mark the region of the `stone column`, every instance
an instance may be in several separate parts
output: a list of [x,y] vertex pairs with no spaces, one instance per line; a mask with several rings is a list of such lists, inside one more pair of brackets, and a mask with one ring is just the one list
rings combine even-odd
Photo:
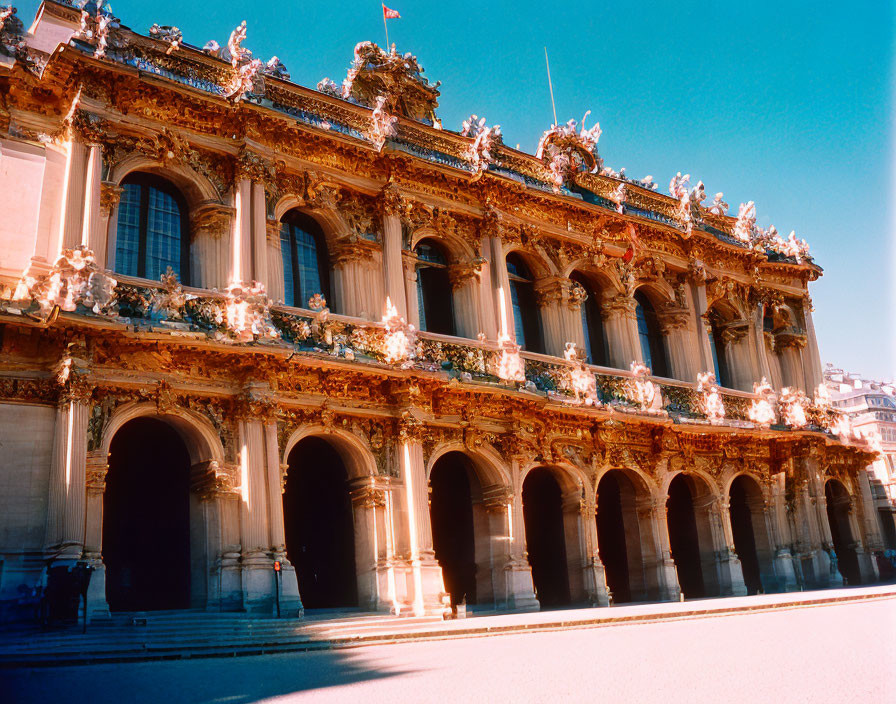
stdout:
[[282,495],[285,489],[286,467],[279,462],[279,450],[277,434],[277,423],[273,415],[268,415],[264,420],[263,427],[265,450],[265,463],[268,500],[269,532],[269,542],[273,560],[281,561],[280,588],[279,600],[281,615],[295,616],[303,613],[294,566],[288,561],[286,553],[284,516]]
[[281,230],[281,222],[272,218],[266,220],[266,244],[267,272],[266,293],[272,301],[283,301],[285,294],[284,271],[280,236]]
[[249,281],[252,277],[252,232],[253,228],[252,207],[252,197],[253,183],[247,178],[241,178],[234,184],[234,207],[235,211],[231,231],[230,264],[228,274],[228,283]]
[[673,378],[683,381],[694,381],[699,370],[695,364],[699,359],[694,343],[696,341],[689,325],[690,313],[686,308],[675,306],[668,306],[658,311],[658,318],[661,330],[666,339],[670,366],[670,373]]
[[608,357],[613,368],[628,370],[632,361],[643,362],[643,358],[637,326],[636,308],[637,304],[634,298],[621,294],[603,300],[602,311],[608,346]]
[[478,287],[478,297],[479,309],[478,318],[482,328],[476,333],[481,332],[485,335],[487,340],[496,341],[498,333],[498,326],[496,314],[497,306],[495,291],[493,287],[494,271],[496,264],[493,258],[492,243],[490,237],[482,237],[479,244],[480,259],[483,263],[477,283]]
[[190,249],[190,258],[191,285],[202,288],[225,288],[230,282],[229,277],[232,264],[232,253],[228,256],[230,236],[235,210],[226,206],[214,204],[206,204],[192,211],[190,215],[191,244]]
[[781,385],[801,389],[811,395],[813,389],[805,387],[806,377],[803,370],[801,350],[806,347],[806,335],[783,332],[775,334],[775,346],[779,353],[782,381]]
[[764,328],[764,308],[762,303],[753,307],[751,316],[753,339],[755,346],[755,352],[758,360],[759,366],[758,370],[760,378],[764,377],[774,384],[772,372],[769,357],[771,353],[767,345]]
[[101,182],[100,196],[100,215],[101,221],[100,230],[102,237],[98,246],[97,256],[101,251],[104,257],[102,266],[113,271],[115,267],[115,245],[117,238],[118,206],[124,189],[113,182],[105,182]]
[[[416,329],[420,329],[420,316],[417,285],[418,280],[417,261],[413,252],[406,250],[402,252],[402,260],[404,283],[404,293],[407,304],[407,315],[406,319],[409,324],[413,325]],[[445,295],[451,295],[446,290]]]
[[74,562],[82,557],[85,538],[87,438],[89,416],[88,395],[80,389],[60,402],[57,412],[51,467],[45,548],[47,555],[57,561]]
[[585,578],[585,590],[590,602],[595,606],[609,606],[611,596],[607,585],[605,568],[600,558],[596,518],[596,504],[589,501],[579,499],[578,527],[581,538],[581,546],[582,554],[585,558],[584,572]]
[[404,483],[404,496],[408,518],[409,548],[413,582],[413,613],[418,616],[434,613],[442,613],[441,596],[445,591],[441,570],[433,548],[425,465],[423,457],[422,434],[426,431],[420,422],[408,418],[403,420],[399,441],[401,476]]
[[668,528],[667,508],[665,498],[652,500],[645,508],[649,513],[653,528],[653,538],[655,542],[655,553],[658,557],[655,566],[661,601],[680,601],[681,593],[676,566],[672,558]]
[[491,246],[492,278],[491,285],[494,292],[498,336],[506,338],[515,342],[515,327],[509,279],[503,242],[497,235],[489,238]]
[[726,360],[731,380],[731,384],[734,389],[745,391],[752,391],[754,381],[758,380],[756,371],[752,367],[748,338],[749,326],[748,321],[736,321],[725,326],[721,332],[723,340]]
[[775,573],[781,590],[787,592],[798,591],[800,587],[790,546],[791,540],[785,498],[785,472],[779,472],[772,475],[771,494],[771,515],[767,515],[775,551],[774,560]]
[[855,480],[858,485],[862,518],[861,533],[864,537],[863,542],[867,545],[869,552],[873,553],[884,550],[884,545],[873,497],[871,490],[868,470],[862,469],[857,472]]
[[508,608],[520,611],[538,610],[540,606],[535,594],[531,566],[528,560],[522,494],[522,468],[530,459],[513,455],[510,459],[513,492],[506,507],[508,514],[509,538],[509,557],[504,568],[505,582],[505,590]]
[[267,290],[270,283],[268,268],[267,214],[264,183],[259,182],[252,182],[252,245],[253,279],[263,284]]
[[[395,186],[385,188],[382,192],[380,202],[382,216],[383,234],[383,289],[386,295],[391,301],[400,315],[407,320],[408,312],[408,305],[405,290],[405,278],[402,257],[402,227],[400,213],[402,202],[401,196]],[[382,310],[378,311],[380,317],[385,311],[384,301],[381,305]]]
[[88,145],[87,164],[85,179],[84,214],[82,220],[82,229],[80,243],[95,253],[98,267],[105,268],[105,234],[102,230],[103,220],[101,212],[102,154],[102,148],[100,144],[93,143]]
[[728,501],[721,502],[717,500],[710,505],[710,516],[715,525],[715,534],[717,549],[717,561],[720,577],[720,586],[722,595],[746,596],[748,591],[744,582],[742,564],[736,553],[730,515],[730,505]]
[[708,305],[705,281],[698,279],[691,283],[689,293],[693,303],[696,325],[696,340],[699,353],[700,368],[707,371],[713,369],[713,358],[710,339],[710,328],[705,317],[708,311]]
[[80,244],[83,228],[83,221],[87,165],[87,148],[79,136],[73,135],[69,143],[64,183],[64,195],[60,235],[61,249],[70,249]]
[[348,316],[365,318],[371,320],[380,320],[384,310],[383,276],[381,269],[382,253],[377,243],[362,239],[344,238],[335,243],[331,252],[331,261],[333,268],[333,292],[339,312]]
[[268,471],[265,453],[265,441],[263,424],[255,413],[244,412],[244,417],[238,421],[238,435],[240,466],[240,493],[241,501],[240,518],[242,583],[244,607],[248,612],[272,613],[275,586],[272,560],[270,556],[268,508],[269,498],[266,484]]
[[461,337],[475,340],[483,328],[480,316],[482,306],[480,302],[481,288],[480,277],[482,264],[479,260],[468,263],[462,263],[454,264],[449,267],[449,273],[452,289],[456,334]]
[[804,356],[805,360],[804,367],[806,392],[811,395],[823,381],[823,371],[812,313],[812,303],[807,295],[803,300],[803,314],[805,319],[807,344]]
[[86,517],[85,540],[83,557],[93,569],[87,595],[87,608],[88,620],[97,617],[107,616],[109,612],[105,590],[105,568],[102,557],[103,498],[108,467],[108,454],[99,450],[87,451],[86,464]]

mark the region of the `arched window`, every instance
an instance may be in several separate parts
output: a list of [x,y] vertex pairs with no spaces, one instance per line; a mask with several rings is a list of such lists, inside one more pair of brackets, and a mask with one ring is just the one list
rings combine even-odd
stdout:
[[186,202],[178,190],[168,180],[149,174],[138,173],[127,176],[122,184],[123,189],[119,206],[115,253],[115,271],[120,274],[158,280],[170,266],[183,284],[189,284],[189,244]]
[[636,308],[637,324],[644,363],[651,369],[654,376],[668,377],[669,373],[663,336],[660,330],[654,307],[646,295],[641,291],[637,291],[634,296],[637,304]]
[[721,326],[722,321],[719,313],[713,309],[709,314],[710,325],[709,329],[710,345],[716,378],[720,386],[732,388],[732,381],[729,372],[727,358],[725,352],[725,343]]
[[509,280],[516,338],[517,343],[526,350],[538,353],[544,352],[539,314],[534,291],[533,278],[527,266],[518,254],[512,253],[507,256],[506,261]]
[[419,328],[426,331],[449,335],[456,335],[452,299],[452,290],[447,268],[447,260],[441,247],[432,240],[424,239],[414,249],[418,262],[416,268],[419,317]]
[[585,351],[588,363],[603,366],[608,366],[607,341],[601,313],[601,290],[594,286],[582,275],[578,272],[573,272],[570,278],[580,284],[586,291],[587,297],[581,306],[581,316],[584,335]]
[[323,232],[315,220],[306,214],[294,210],[287,213],[281,220],[281,250],[283,262],[284,282],[284,301],[287,305],[306,308],[309,300],[314,294],[321,294],[330,302],[329,287],[329,269]]

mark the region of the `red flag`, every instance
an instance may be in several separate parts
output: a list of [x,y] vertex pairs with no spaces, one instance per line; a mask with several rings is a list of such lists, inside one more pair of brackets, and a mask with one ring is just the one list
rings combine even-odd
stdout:
[[384,19],[395,19],[401,17],[398,11],[389,8],[382,3],[383,13]]

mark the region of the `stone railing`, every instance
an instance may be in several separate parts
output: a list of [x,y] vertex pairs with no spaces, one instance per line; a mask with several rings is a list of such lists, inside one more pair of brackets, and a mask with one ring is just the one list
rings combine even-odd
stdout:
[[[576,359],[574,348],[565,359],[521,351],[515,346],[415,331],[395,314],[379,323],[330,313],[322,299],[309,302],[318,306],[316,310],[295,308],[271,302],[258,284],[233,286],[224,291],[183,288],[170,273],[159,284],[122,277],[117,280],[97,267],[89,251],[68,251],[49,277],[24,278],[10,300],[0,305],[5,313],[48,319],[62,314],[114,322],[138,331],[167,331],[195,339],[240,346],[289,348],[293,353],[327,357],[344,362],[438,374],[472,386],[481,385],[542,397],[545,402],[613,412],[644,414],[682,423],[771,428],[775,430],[802,429],[845,434],[841,413],[794,392],[783,398],[718,388],[713,381],[698,384],[650,376],[645,366],[633,364],[631,371],[588,365]],[[750,421],[755,404],[766,403],[772,411],[762,423]]]

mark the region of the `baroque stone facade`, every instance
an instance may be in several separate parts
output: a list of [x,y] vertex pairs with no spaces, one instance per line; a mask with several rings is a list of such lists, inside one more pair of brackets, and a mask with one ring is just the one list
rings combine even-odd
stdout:
[[[0,243],[2,353],[0,383],[5,501],[0,599],[38,582],[44,565],[84,560],[96,567],[89,597],[91,613],[165,606],[140,602],[133,584],[164,590],[146,564],[180,576],[186,596],[169,604],[214,609],[297,612],[339,593],[336,605],[419,614],[441,611],[445,595],[500,609],[652,599],[798,589],[877,579],[873,553],[882,549],[864,471],[873,454],[816,391],[822,380],[807,285],[822,273],[799,242],[757,230],[746,206],[735,219],[676,180],[671,198],[602,167],[596,148],[600,128],[552,127],[534,157],[502,146],[499,131],[471,118],[461,134],[443,129],[436,116],[438,92],[413,59],[360,43],[344,85],[323,80],[316,91],[292,84],[281,62],[260,63],[243,47],[245,23],[234,30],[226,49],[185,45],[175,27],[137,35],[93,3],[81,8],[47,0],[30,35],[4,18],[4,37],[18,39],[0,64],[0,192],[5,193]],[[151,280],[125,269],[131,186],[162,189],[182,208],[181,269]],[[320,229],[318,287],[304,300],[299,264],[290,228]],[[426,268],[445,272],[444,309],[425,292]],[[451,334],[429,331],[442,310],[450,310]],[[163,517],[155,544],[134,516],[149,525]],[[594,341],[598,329],[606,344],[602,358]]]

